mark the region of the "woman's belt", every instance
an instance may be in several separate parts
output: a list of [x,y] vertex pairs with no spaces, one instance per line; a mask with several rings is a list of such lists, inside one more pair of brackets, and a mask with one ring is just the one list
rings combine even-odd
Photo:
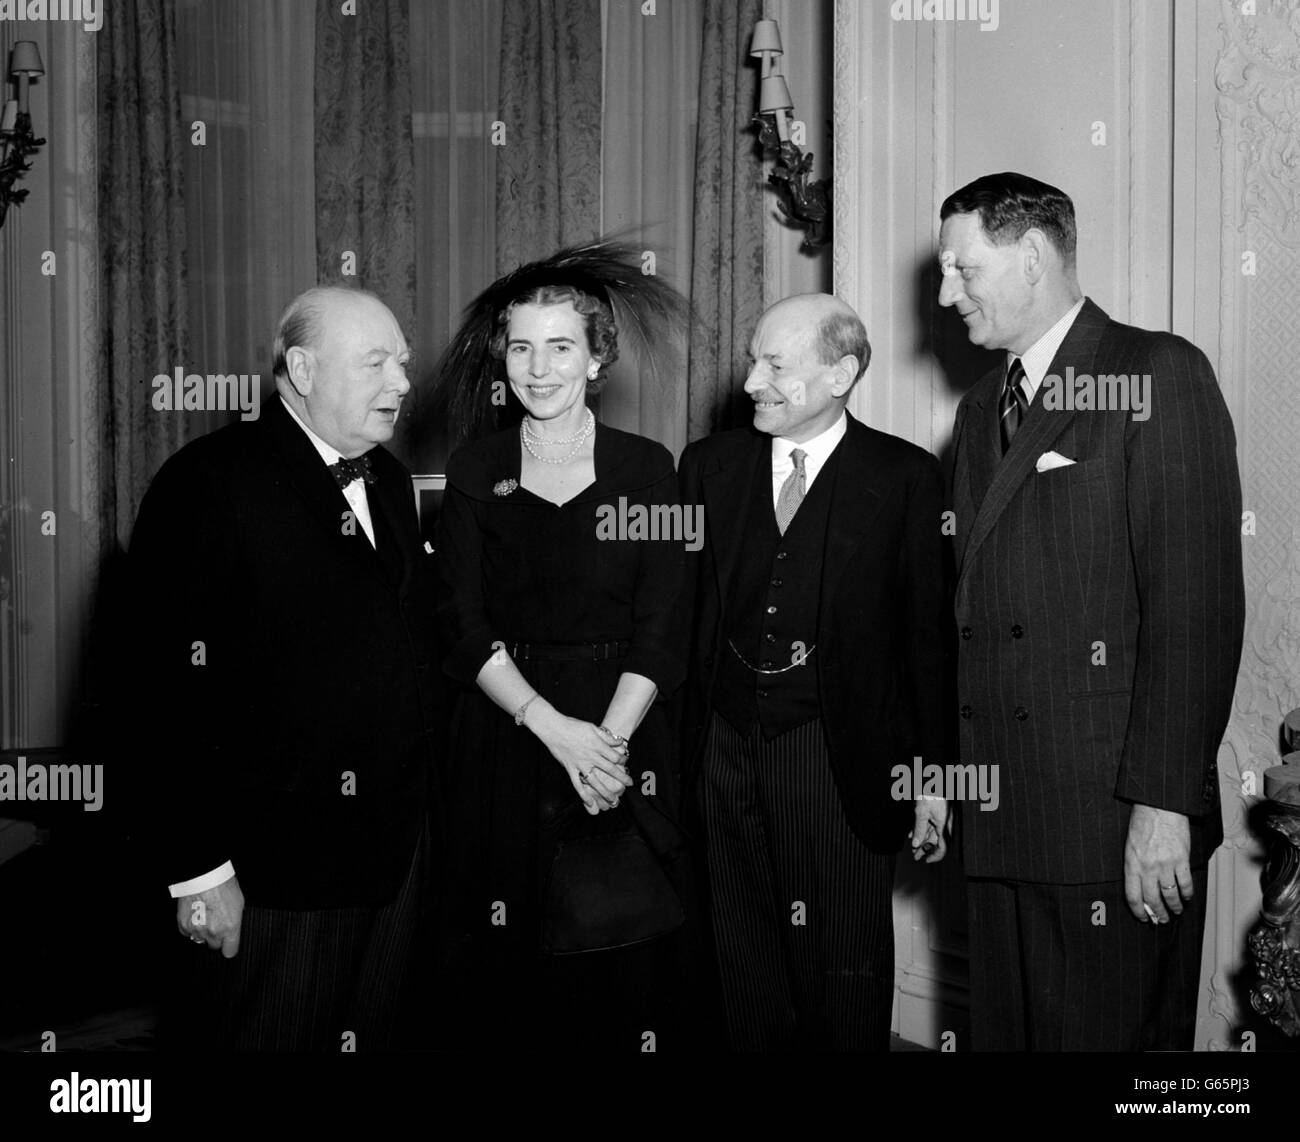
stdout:
[[507,645],[507,650],[513,659],[541,661],[600,661],[627,656],[630,649],[630,640],[565,644],[557,643],[516,643]]

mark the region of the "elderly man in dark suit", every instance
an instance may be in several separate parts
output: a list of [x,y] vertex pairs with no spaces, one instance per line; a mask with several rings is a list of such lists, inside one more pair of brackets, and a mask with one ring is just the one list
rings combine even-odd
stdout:
[[705,542],[695,562],[681,621],[695,623],[686,724],[692,776],[703,817],[714,931],[729,1038],[735,1050],[874,1050],[888,1047],[893,987],[892,884],[896,854],[911,824],[914,856],[935,862],[944,856],[947,803],[938,795],[919,800],[892,780],[895,766],[945,761],[945,596],[941,541],[942,484],[938,461],[920,448],[862,425],[845,411],[850,392],[867,367],[871,350],[862,323],[850,307],[830,295],[807,295],[782,301],[764,313],[753,339],[746,391],[754,402],[754,427],[719,434],[687,446],[680,464],[683,503],[704,505]]
[[1186,1050],[1192,1046],[1208,860],[1222,837],[1216,755],[1226,725],[1240,653],[1244,612],[1240,541],[1241,501],[1233,427],[1206,356],[1182,338],[1112,322],[1077,286],[1073,205],[1064,192],[1010,172],[981,178],[952,194],[941,207],[941,305],[956,307],[972,342],[1007,354],[962,400],[955,427],[953,503],[957,545],[958,704],[962,763],[1001,767],[999,811],[963,815],[963,855],[969,886],[973,1045],[979,1050]]
[[161,468],[142,503],[129,554],[148,615],[139,649],[154,761],[151,865],[176,900],[177,927],[193,942],[175,1017],[182,1040],[199,1047],[278,1050],[373,1050],[391,1046],[417,928],[429,846],[425,813],[436,676],[430,570],[419,538],[410,476],[381,445],[391,438],[407,382],[408,347],[394,316],[376,297],[356,290],[317,287],[294,300],[281,318],[275,344],[275,396],[257,420],[221,429],[184,447]]

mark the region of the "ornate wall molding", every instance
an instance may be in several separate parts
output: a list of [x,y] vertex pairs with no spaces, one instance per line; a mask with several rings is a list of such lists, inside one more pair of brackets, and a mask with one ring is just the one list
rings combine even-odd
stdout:
[[[1215,110],[1220,151],[1223,198],[1220,237],[1222,295],[1220,308],[1221,380],[1232,395],[1242,456],[1245,507],[1256,514],[1255,534],[1244,537],[1248,612],[1242,671],[1226,746],[1238,777],[1277,763],[1280,718],[1300,700],[1300,508],[1293,493],[1300,484],[1300,461],[1294,450],[1294,426],[1300,422],[1300,390],[1294,380],[1294,363],[1300,348],[1294,317],[1294,298],[1300,289],[1300,22],[1295,1],[1260,0],[1256,17],[1242,16],[1236,6],[1224,0],[1220,27],[1222,42],[1215,68]],[[1239,796],[1235,813],[1227,822],[1230,846],[1254,845]],[[1243,256],[1253,256],[1255,273],[1246,273]]]
[[[1243,1004],[1235,982],[1246,958],[1245,936],[1259,912],[1261,839],[1251,829],[1248,813],[1263,795],[1263,771],[1278,762],[1280,719],[1300,700],[1300,506],[1295,499],[1300,473],[1292,436],[1300,418],[1300,394],[1293,375],[1299,348],[1293,301],[1300,286],[1300,7],[1294,0],[1258,0],[1255,15],[1243,15],[1239,5],[1222,0],[1217,13],[1207,12],[1199,23],[1202,36],[1214,40],[1212,105],[1201,111],[1217,142],[1219,211],[1214,221],[1217,234],[1217,371],[1237,428],[1245,510],[1255,513],[1253,534],[1243,535],[1247,612],[1243,654],[1231,719],[1219,757],[1226,840],[1216,859],[1217,921],[1206,991],[1207,1017],[1198,1028],[1197,1045],[1220,1050],[1239,1046],[1239,1032],[1258,1023]],[[1257,794],[1243,792],[1253,780]]]

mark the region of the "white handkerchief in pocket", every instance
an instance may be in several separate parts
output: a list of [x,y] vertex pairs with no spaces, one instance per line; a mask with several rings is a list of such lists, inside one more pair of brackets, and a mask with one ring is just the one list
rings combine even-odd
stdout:
[[1049,451],[1040,455],[1036,463],[1036,472],[1040,473],[1059,468],[1073,465],[1077,462],[1054,451]]

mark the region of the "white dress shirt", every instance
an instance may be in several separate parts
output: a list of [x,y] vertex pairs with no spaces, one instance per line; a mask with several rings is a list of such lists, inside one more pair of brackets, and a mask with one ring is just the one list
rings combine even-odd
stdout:
[[[1086,299],[1082,297],[1020,357],[1026,377],[1021,386],[1028,384],[1028,404],[1032,402],[1057,352],[1072,326]],[[1016,355],[1008,351],[1007,358],[1008,369]]]
[[[376,546],[373,525],[367,499],[365,482],[358,477],[348,484],[343,493],[372,545]],[[284,406],[296,423],[300,426],[328,467],[342,459],[342,454],[315,434],[313,430],[306,425],[287,402],[283,402]]]
[[847,431],[847,415],[843,412],[831,427],[807,442],[799,444],[782,437],[773,437],[771,454],[772,466],[772,488],[774,509],[778,502],[781,487],[794,470],[794,464],[790,454],[796,447],[804,451],[805,495],[809,492],[818,474]]
[[[236,875],[232,861],[227,861],[219,867],[194,879],[169,885],[169,893],[172,898],[198,894],[221,885]],[[371,544],[375,545],[374,531],[363,479],[356,478],[343,491],[344,497],[352,508]],[[332,465],[342,458],[342,454],[324,441],[307,426],[287,402],[283,402],[286,410],[307,436],[327,466]]]

